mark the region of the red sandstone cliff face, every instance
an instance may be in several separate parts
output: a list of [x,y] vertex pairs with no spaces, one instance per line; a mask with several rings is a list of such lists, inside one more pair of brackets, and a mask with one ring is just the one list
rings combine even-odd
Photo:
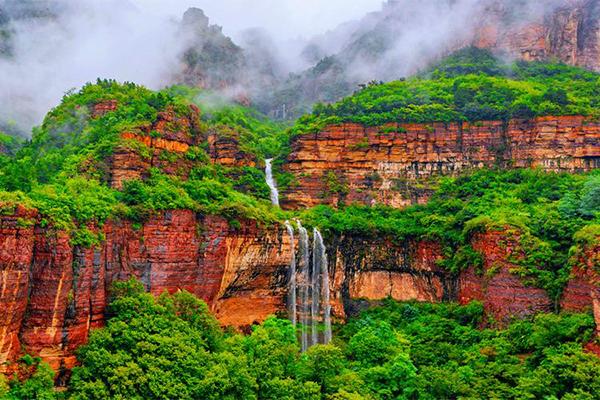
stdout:
[[244,166],[255,167],[257,164],[257,160],[252,156],[244,152],[240,149],[238,137],[237,133],[233,132],[228,132],[227,134],[223,134],[223,132],[211,132],[208,136],[209,151],[208,151],[212,162],[227,167],[246,167]]
[[484,256],[483,270],[477,272],[473,266],[463,273],[459,277],[458,299],[461,304],[467,304],[474,300],[482,302],[487,314],[494,317],[496,321],[502,325],[508,323],[513,318],[520,318],[542,312],[550,312],[554,307],[545,290],[525,285],[519,277],[509,271],[516,266],[509,261],[512,257],[520,257],[519,251],[518,238],[504,232],[488,232],[476,234],[472,240],[472,245],[474,249]]
[[[513,121],[506,125],[499,121],[488,121],[472,124],[391,124],[386,127],[366,127],[356,124],[331,125],[320,133],[299,135],[293,143],[286,170],[295,175],[298,185],[291,191],[283,194],[282,204],[288,208],[310,207],[319,204],[357,203],[368,204],[384,204],[396,207],[425,202],[431,193],[428,180],[440,175],[451,175],[470,169],[500,165],[514,167],[536,167],[551,171],[585,171],[600,167],[600,123],[588,121],[583,117],[544,117],[529,121]],[[389,132],[392,127],[396,132]]]
[[511,5],[500,2],[496,2],[488,9],[478,27],[473,42],[478,47],[489,48],[495,51],[508,54],[526,61],[556,59],[569,64],[583,67],[594,70],[600,70],[600,0],[566,0],[561,2],[559,7],[553,9],[552,4],[544,5],[540,2],[539,6],[540,10],[535,10],[535,3],[530,16],[522,15],[515,15]]
[[333,246],[328,249],[330,256],[329,260],[331,277],[332,308],[335,315],[342,318],[349,313],[354,313],[361,300],[380,300],[390,297],[399,301],[416,300],[420,301],[437,302],[454,297],[454,289],[451,276],[440,268],[437,263],[442,257],[442,251],[439,244],[425,241],[397,243],[385,238],[376,239],[353,237],[341,237],[333,241]]
[[[598,336],[600,339],[600,237],[597,236],[595,244],[589,244],[580,250],[573,258],[573,268],[570,281],[564,291],[561,301],[561,308],[568,311],[579,312],[587,312],[592,311],[596,322]],[[589,347],[590,351],[594,352],[600,356],[600,348],[597,344],[591,343]]]
[[[289,237],[282,227],[261,228],[251,221],[244,221],[239,229],[233,229],[221,217],[205,217],[186,210],[166,212],[150,219],[138,231],[126,222],[109,222],[102,229],[107,240],[99,247],[87,249],[73,247],[64,233],[22,223],[23,218],[36,218],[31,212],[18,209],[14,215],[0,216],[0,308],[9,311],[0,315],[0,373],[10,370],[12,362],[23,352],[40,356],[57,370],[68,370],[75,365],[74,349],[87,341],[90,329],[103,326],[111,282],[134,276],[138,277],[150,292],[158,295],[164,291],[187,290],[207,301],[223,325],[243,327],[262,321],[268,316],[286,310],[287,276],[291,255]],[[470,269],[457,278],[437,266],[443,255],[439,244],[427,241],[398,243],[385,238],[331,237],[328,246],[333,314],[340,319],[361,309],[361,300],[377,301],[389,296],[397,300],[441,301],[457,299],[464,304],[475,299],[484,302],[486,312],[502,324],[514,316],[523,316],[552,309],[552,303],[543,290],[525,286],[510,270],[513,266],[508,260],[518,247],[516,240],[502,231],[475,235],[472,246],[484,255],[483,275]],[[583,301],[577,299],[580,282],[576,273],[565,294],[563,308],[578,310],[593,307],[599,311],[597,291],[585,292]],[[600,252],[596,247],[588,251],[586,259],[595,260]]]
[[11,364],[23,351],[40,356],[56,370],[69,369],[75,365],[74,349],[87,341],[90,329],[103,326],[109,289],[113,281],[135,276],[141,280],[149,291],[157,295],[165,291],[187,290],[208,302],[224,324],[238,326],[251,325],[284,308],[286,270],[290,260],[289,241],[280,229],[263,230],[249,220],[236,230],[220,217],[202,217],[191,211],[172,211],[153,217],[138,231],[125,222],[109,222],[102,229],[107,239],[100,247],[88,249],[72,247],[68,236],[62,232],[30,225],[21,226],[20,220],[31,215],[20,209],[14,215],[0,217],[0,307],[3,311],[0,317],[0,372],[6,372]]
[[33,226],[29,224],[24,225],[21,221],[32,218],[36,214],[19,207],[13,215],[1,216],[0,221],[0,320],[0,372],[4,371],[2,366],[5,361],[12,359],[21,351],[18,335],[27,306],[27,299],[29,288],[29,270],[33,256],[34,230]]
[[[102,229],[106,238],[102,246],[86,249],[71,246],[68,236],[62,232],[30,225],[22,226],[17,222],[25,216],[34,217],[19,209],[13,216],[0,216],[0,307],[8,312],[2,314],[0,321],[0,372],[9,371],[12,362],[24,352],[40,356],[58,371],[71,369],[77,363],[73,351],[87,340],[90,330],[103,325],[111,283],[132,276],[139,278],[150,292],[157,295],[165,291],[187,290],[208,302],[223,325],[243,327],[262,321],[268,316],[286,310],[287,276],[291,255],[290,238],[282,227],[260,228],[252,221],[244,221],[239,229],[232,229],[225,219],[218,217],[206,217],[184,210],[167,212],[153,217],[137,231],[128,222],[110,221]],[[352,299],[378,300],[388,296],[401,300],[439,301],[452,297],[452,289],[447,282],[447,277],[436,265],[441,251],[435,243],[393,243],[387,239],[337,238],[330,252],[332,303],[336,317],[342,318],[353,309]]]

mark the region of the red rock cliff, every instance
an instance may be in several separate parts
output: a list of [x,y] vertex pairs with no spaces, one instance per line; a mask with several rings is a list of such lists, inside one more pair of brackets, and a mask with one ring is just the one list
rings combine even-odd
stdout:
[[152,218],[138,231],[128,223],[108,222],[103,229],[107,240],[100,246],[89,250],[71,246],[68,235],[45,228],[21,225],[19,221],[26,213],[20,209],[15,215],[0,217],[0,307],[3,311],[0,317],[0,372],[11,368],[7,363],[14,360],[24,351],[40,356],[56,369],[70,368],[75,364],[74,349],[86,342],[90,329],[103,325],[109,287],[113,281],[136,275],[149,291],[157,295],[165,291],[187,290],[208,302],[224,324],[239,326],[252,324],[284,308],[285,272],[289,263],[289,242],[279,229],[262,230],[252,222],[245,222],[240,229],[232,229],[225,220],[215,217],[201,217],[190,211],[172,211]]
[[516,257],[521,257],[521,251],[518,237],[513,234],[501,231],[476,234],[472,240],[472,247],[483,256],[483,264],[479,272],[473,267],[460,274],[458,289],[458,299],[461,304],[467,304],[474,300],[482,302],[487,314],[493,317],[501,325],[508,323],[513,317],[523,317],[542,312],[552,312],[553,304],[545,290],[531,286],[525,285],[518,275],[511,272],[512,269],[517,267],[512,260]]
[[[596,237],[596,240],[592,243],[585,243],[579,244],[578,249],[572,259],[573,268],[571,274],[571,278],[564,291],[561,301],[561,308],[568,311],[579,312],[587,312],[592,311],[596,322],[598,337],[600,337],[600,237]],[[596,345],[591,344],[589,348],[600,356],[600,347]]]
[[[87,341],[90,329],[103,326],[111,282],[134,276],[140,279],[148,291],[157,295],[165,291],[187,290],[208,302],[223,325],[243,327],[265,320],[266,316],[286,311],[287,274],[291,256],[290,239],[284,229],[279,227],[261,228],[251,221],[243,221],[240,228],[232,229],[225,219],[218,217],[204,217],[186,210],[166,212],[150,219],[138,231],[126,222],[108,222],[102,229],[106,239],[102,245],[87,249],[72,246],[67,235],[59,231],[19,223],[20,218],[30,215],[20,209],[14,216],[0,216],[0,289],[0,307],[6,311],[0,320],[0,371],[9,371],[11,362],[24,352],[40,356],[57,370],[68,370],[76,364],[74,350]],[[356,299],[378,300],[390,296],[399,300],[439,301],[454,297],[447,275],[436,266],[441,251],[435,243],[394,243],[388,240],[343,237],[334,239],[330,248],[332,303],[336,317],[341,318],[354,309]]]
[[294,175],[299,185],[283,195],[282,204],[289,208],[309,207],[319,204],[336,204],[342,201],[348,203],[357,202],[368,205],[377,203],[399,207],[426,201],[430,193],[427,180],[434,176],[455,174],[465,170],[499,165],[513,167],[536,167],[552,171],[584,171],[600,167],[600,123],[588,121],[583,117],[545,117],[527,121],[514,120],[507,124],[495,120],[471,124],[391,124],[385,127],[366,127],[355,124],[331,125],[320,133],[300,135],[294,140],[286,169]]
[[600,0],[563,0],[548,4],[533,2],[530,8],[516,15],[512,6],[505,2],[494,2],[486,11],[476,30],[475,38],[473,42],[476,46],[490,49],[529,61],[555,59],[573,65],[600,71]]

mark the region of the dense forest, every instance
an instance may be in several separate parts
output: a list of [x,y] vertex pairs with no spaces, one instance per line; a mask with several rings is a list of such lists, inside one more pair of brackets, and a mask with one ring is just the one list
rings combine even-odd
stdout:
[[296,130],[300,132],[317,130],[325,124],[345,122],[354,122],[372,126],[394,123],[413,122],[418,123],[499,120],[518,118],[526,119],[547,115],[584,115],[598,118],[599,100],[599,74],[582,69],[561,64],[538,62],[517,62],[508,65],[494,56],[487,50],[475,48],[466,48],[451,55],[435,66],[412,78],[387,83],[371,81],[353,95],[333,104],[317,104],[312,114],[298,119]]
[[490,399],[595,399],[600,390],[600,358],[582,351],[582,344],[590,340],[594,327],[593,317],[580,314],[541,314],[531,319],[516,321],[503,330],[479,329],[483,316],[483,307],[476,302],[464,307],[451,304],[398,303],[388,300],[337,327],[334,341],[328,345],[315,345],[302,354],[291,321],[272,317],[246,335],[221,330],[205,304],[188,293],[164,294],[157,299],[145,293],[142,284],[134,280],[115,284],[107,327],[94,331],[89,342],[77,352],[82,365],[74,369],[68,392],[56,393],[53,389],[53,371],[38,360],[27,356],[20,361],[23,371],[37,369],[26,382],[0,382],[0,394],[7,399],[216,399],[333,399],[337,400],[382,399],[479,399],[482,393]]

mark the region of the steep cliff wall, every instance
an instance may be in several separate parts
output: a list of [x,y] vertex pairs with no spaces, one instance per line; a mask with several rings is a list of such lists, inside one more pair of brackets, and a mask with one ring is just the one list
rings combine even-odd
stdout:
[[[488,8],[477,28],[473,43],[478,47],[487,48],[514,56],[527,61],[557,59],[568,64],[579,66],[594,70],[600,70],[600,0],[569,0],[563,1],[561,6],[548,13],[534,12],[538,16],[533,18],[520,15],[516,17],[510,3],[496,2]],[[551,8],[550,4],[547,9]]]
[[21,350],[18,335],[27,306],[27,298],[29,290],[29,271],[33,256],[34,228],[32,224],[22,224],[23,219],[27,219],[36,216],[29,211],[19,207],[14,214],[0,217],[0,337],[0,372],[4,371],[1,363],[11,358]]
[[164,291],[187,290],[208,302],[225,324],[249,325],[284,308],[285,274],[290,259],[289,244],[279,229],[263,230],[247,220],[240,229],[232,229],[226,220],[216,217],[204,217],[185,210],[168,212],[152,218],[138,231],[125,222],[109,222],[102,229],[106,239],[100,247],[86,249],[73,247],[65,233],[22,223],[23,217],[32,217],[22,209],[13,215],[0,217],[0,306],[3,312],[0,316],[0,371],[10,370],[10,361],[14,360],[24,351],[40,356],[57,370],[75,365],[74,349],[87,341],[90,329],[103,325],[110,286],[113,281],[135,276],[141,280],[150,292],[158,295]]
[[551,171],[584,171],[600,167],[600,123],[580,117],[544,117],[528,121],[515,120],[507,124],[499,121],[487,121],[471,124],[393,124],[383,127],[366,127],[355,124],[329,126],[319,133],[300,135],[294,139],[286,170],[295,175],[298,186],[283,194],[282,204],[288,208],[310,207],[319,204],[336,204],[340,202],[369,204],[383,204],[398,207],[426,201],[430,194],[430,181],[441,175],[452,175],[469,169],[498,166],[515,167],[535,167]]
[[[561,301],[561,308],[568,311],[579,312],[587,312],[592,311],[596,322],[598,335],[600,338],[600,237],[596,237],[594,242],[581,245],[577,252],[573,257],[572,261],[573,267],[570,279],[564,291]],[[600,347],[591,345],[591,350],[600,355]]]
[[[138,230],[125,222],[109,222],[102,229],[106,239],[102,245],[87,249],[72,246],[64,233],[26,223],[36,217],[34,213],[20,208],[14,215],[0,216],[0,306],[4,312],[0,316],[0,372],[11,371],[11,362],[24,352],[40,356],[57,370],[68,370],[76,364],[74,350],[87,341],[90,329],[103,326],[111,282],[137,276],[149,291],[157,295],[165,291],[187,290],[208,302],[222,324],[243,328],[265,319],[269,314],[285,313],[289,263],[291,256],[290,238],[282,227],[261,228],[251,221],[243,221],[239,228],[234,229],[223,218],[202,216],[186,210],[166,212],[151,218]],[[509,271],[515,266],[509,260],[517,248],[516,238],[503,232],[490,232],[474,235],[472,246],[485,256],[482,272],[471,268],[458,276],[448,273],[438,265],[444,254],[438,243],[427,241],[395,241],[385,238],[367,238],[352,236],[329,236],[327,245],[331,277],[332,308],[335,318],[341,319],[358,311],[363,305],[389,297],[399,300],[439,301],[458,300],[464,304],[476,299],[484,304],[487,313],[502,324],[512,317],[552,310],[553,304],[543,290],[528,286]],[[597,282],[575,269],[561,305],[568,310],[600,310]],[[587,249],[586,259],[597,260],[600,248]]]
[[499,324],[506,324],[513,318],[525,317],[541,312],[549,312],[553,310],[553,304],[547,293],[542,289],[525,285],[520,277],[510,272],[515,266],[513,259],[521,256],[517,236],[501,231],[476,234],[472,240],[472,247],[483,256],[483,267],[478,271],[472,267],[460,274],[458,293],[458,301],[462,304],[467,304],[474,300],[481,301],[488,315],[494,317]]
[[330,259],[330,271],[332,275],[332,307],[336,316],[341,317],[354,313],[360,305],[360,300],[381,300],[389,297],[401,301],[412,300],[436,302],[455,298],[455,286],[453,277],[436,264],[442,257],[442,251],[439,244],[426,241],[409,241],[397,242],[384,238],[377,239],[346,236],[333,238],[329,247]]
[[[24,352],[40,356],[57,370],[67,370],[75,366],[74,350],[87,341],[90,329],[103,326],[111,282],[134,276],[140,279],[148,291],[157,295],[165,291],[187,290],[208,302],[222,324],[242,328],[264,320],[267,316],[286,310],[287,276],[291,255],[290,238],[282,227],[261,228],[251,221],[243,221],[240,228],[233,229],[226,220],[218,217],[205,217],[186,210],[166,212],[150,219],[138,231],[127,222],[111,221],[101,228],[106,238],[102,245],[86,249],[72,246],[68,236],[62,232],[18,222],[24,217],[35,218],[24,210],[19,210],[13,215],[0,217],[0,288],[0,306],[3,311],[0,321],[0,371],[10,371],[10,363]],[[442,252],[435,243],[423,242],[395,243],[386,239],[364,239],[353,237],[337,237],[330,240],[329,248],[332,282],[332,302],[335,317],[342,318],[355,309],[356,299],[378,300],[390,296],[399,300],[439,301],[454,298],[453,280],[435,265]]]

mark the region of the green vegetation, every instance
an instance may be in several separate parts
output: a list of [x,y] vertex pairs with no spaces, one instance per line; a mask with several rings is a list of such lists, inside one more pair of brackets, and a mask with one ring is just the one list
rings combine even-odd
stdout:
[[[9,136],[0,134],[0,180],[0,209],[10,212],[18,203],[39,210],[42,217],[42,224],[72,232],[72,244],[88,246],[98,243],[103,238],[89,229],[93,226],[100,227],[108,218],[127,218],[139,223],[161,210],[190,209],[209,214],[223,215],[231,221],[241,218],[251,218],[267,224],[284,219],[280,212],[270,207],[269,194],[263,171],[257,168],[225,168],[211,163],[204,147],[206,143],[191,148],[185,155],[164,151],[157,156],[158,161],[167,164],[191,162],[191,172],[184,178],[177,173],[168,174],[158,168],[152,168],[144,179],[126,182],[122,191],[111,188],[111,157],[117,147],[127,148],[139,155],[142,160],[150,161],[153,156],[149,147],[139,141],[121,138],[121,133],[130,132],[137,135],[155,137],[160,136],[159,132],[148,132],[160,112],[169,111],[181,117],[195,118],[189,107],[189,98],[200,94],[194,90],[178,87],[159,92],[154,92],[134,84],[100,80],[95,84],[88,84],[78,92],[67,93],[60,105],[47,115],[41,127],[35,128],[31,140],[21,145]],[[237,132],[243,150],[260,159],[264,156],[280,152],[283,141],[276,135],[283,131],[273,123],[249,109],[225,104],[206,108],[210,111],[203,116],[205,122],[193,134],[199,137],[208,129],[215,130],[222,134]],[[94,115],[96,105],[106,105],[104,112]],[[200,99],[197,103],[204,107],[209,101]],[[174,132],[181,128],[171,121]],[[286,182],[286,176],[280,175],[282,182]],[[111,102],[116,102],[117,108],[111,107]]]
[[[273,170],[275,178],[281,191],[293,184],[293,177],[280,171],[285,158],[290,151],[290,131],[284,123],[274,121],[252,108],[233,103],[223,97],[209,91],[183,86],[173,86],[167,90],[168,94],[183,98],[199,107],[208,130],[223,138],[233,138],[239,145],[239,149],[259,162],[266,159],[273,158]],[[265,178],[263,169],[246,167],[242,169],[221,167],[218,172],[221,177],[231,180],[236,189],[245,193],[252,193],[262,199],[269,200],[269,189],[265,182]]]
[[339,233],[373,237],[387,235],[400,242],[411,239],[430,239],[442,244],[446,257],[443,266],[455,272],[465,267],[480,264],[480,259],[470,246],[471,237],[477,232],[497,229],[509,232],[520,245],[512,252],[516,255],[512,261],[520,267],[512,272],[522,276],[525,282],[546,289],[554,300],[558,298],[568,278],[570,269],[569,260],[570,248],[574,245],[581,245],[585,238],[595,241],[590,226],[597,226],[600,222],[600,206],[598,192],[600,188],[600,175],[596,173],[585,175],[557,174],[524,169],[510,171],[481,170],[455,178],[444,178],[440,180],[437,190],[427,204],[400,210],[382,206],[370,207],[351,205],[336,210],[327,206],[321,206],[300,213],[303,223],[308,226],[317,226],[328,235]]
[[61,398],[54,390],[54,379],[55,373],[50,366],[44,363],[38,358],[33,358],[27,354],[18,361],[18,373],[28,378],[20,382],[16,377],[8,381],[4,376],[0,374],[0,398],[4,400],[28,400],[32,399],[47,400],[51,400]]
[[454,54],[426,73],[416,77],[384,84],[377,82],[370,84],[353,95],[331,105],[317,104],[312,114],[299,119],[294,130],[296,133],[311,132],[331,123],[354,122],[372,126],[394,123],[413,122],[417,123],[495,120],[508,120],[514,118],[529,118],[546,115],[584,115],[596,118],[600,116],[600,74],[560,64],[519,62],[508,66],[485,50],[468,48]]
[[39,398],[96,399],[315,399],[477,399],[481,398],[512,399],[538,398],[595,399],[600,391],[600,359],[581,348],[591,339],[594,328],[593,317],[581,314],[541,314],[531,319],[515,322],[504,330],[477,329],[483,317],[483,307],[476,302],[464,307],[453,304],[398,303],[388,299],[380,306],[367,310],[344,326],[337,326],[332,344],[312,346],[305,354],[300,353],[295,330],[290,322],[271,317],[246,336],[221,330],[205,304],[188,293],[164,294],[157,298],[144,292],[141,283],[134,280],[115,284],[107,327],[92,332],[89,343],[78,350],[79,367],[75,368],[66,393],[49,393],[45,367],[40,368],[31,380],[24,383],[13,382],[3,390],[10,388],[9,399]]
[[212,131],[223,137],[233,137],[239,141],[241,150],[261,160],[273,158],[287,151],[289,139],[286,125],[272,121],[266,116],[254,109],[233,103],[220,96],[210,92],[184,86],[173,86],[167,90],[172,95],[184,98],[190,102],[196,104],[201,110],[203,119]]

